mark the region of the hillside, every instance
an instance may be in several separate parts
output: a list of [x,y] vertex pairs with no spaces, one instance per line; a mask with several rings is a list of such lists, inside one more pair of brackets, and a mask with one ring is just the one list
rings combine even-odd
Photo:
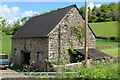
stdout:
[[89,23],[90,26],[93,31],[97,37],[117,37],[118,35],[118,22],[102,22],[98,23]]
[[[2,36],[2,53],[9,54],[11,53],[11,43],[12,45],[11,40],[11,36],[13,35],[6,35]],[[0,48],[1,48],[1,47],[0,46]]]

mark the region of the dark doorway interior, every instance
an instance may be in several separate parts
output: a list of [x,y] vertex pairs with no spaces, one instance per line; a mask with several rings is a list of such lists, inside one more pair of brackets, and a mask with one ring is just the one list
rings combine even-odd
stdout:
[[21,50],[22,54],[22,59],[21,57],[22,60],[22,64],[25,64],[30,65],[30,51],[29,51],[25,49],[26,50]]
[[23,57],[24,55],[23,60],[23,64],[25,64],[30,65],[30,61],[29,63],[30,57],[30,53],[23,53]]

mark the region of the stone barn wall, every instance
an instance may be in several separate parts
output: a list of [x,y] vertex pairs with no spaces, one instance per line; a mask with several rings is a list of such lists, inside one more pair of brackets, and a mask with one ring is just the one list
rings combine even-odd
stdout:
[[[22,65],[22,55],[21,50],[25,50],[24,49],[25,46],[27,50],[31,51],[30,54],[30,62],[34,61],[36,66],[38,67],[40,71],[43,71],[45,68],[45,59],[49,58],[48,57],[47,53],[48,55],[48,38],[27,38],[25,39],[12,39],[12,59],[15,64]],[[42,61],[39,61],[38,59],[37,52],[41,52],[42,54]]]
[[[84,21],[76,8],[72,8],[68,13],[56,26],[49,34],[48,36],[50,37],[46,38],[24,38],[16,39],[12,39],[12,59],[15,64],[17,64],[22,65],[22,61],[21,50],[24,50],[26,48],[29,52],[30,50],[30,62],[34,61],[35,65],[39,68],[40,71],[44,71],[45,67],[45,59],[49,59],[47,60],[52,61],[60,60],[65,62],[66,63],[70,63],[70,56],[68,50],[68,49],[72,47],[72,48],[77,49],[84,48],[84,38],[83,36],[82,41],[83,43],[80,43],[80,42],[74,31],[74,27],[80,26],[78,27],[82,27],[80,28],[84,27]],[[95,46],[95,37],[92,32],[88,29],[89,34],[88,36],[89,44],[89,48],[94,48]],[[37,52],[41,52],[42,54],[42,61],[39,62],[38,59]]]
[[[76,8],[72,8],[68,13],[53,30],[50,34],[49,39],[49,61],[53,61],[57,60],[61,59],[60,60],[65,62],[68,63],[70,62],[70,56],[68,50],[71,47],[75,48],[73,49],[84,48],[84,38],[82,39],[83,43],[80,43],[74,31],[74,27],[78,26],[83,27],[85,22],[84,21]],[[88,36],[89,48],[94,48],[95,46],[95,37],[91,31],[90,30],[89,28],[88,30],[89,34]]]

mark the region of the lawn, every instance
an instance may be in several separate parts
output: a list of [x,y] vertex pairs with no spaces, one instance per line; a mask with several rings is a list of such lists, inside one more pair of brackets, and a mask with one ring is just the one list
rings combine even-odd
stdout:
[[3,36],[2,37],[2,53],[9,54],[11,53],[11,39],[12,35],[5,35]]
[[[101,47],[106,46],[111,46],[113,49],[113,47],[117,47],[118,46],[118,42],[112,40],[100,39],[96,39],[96,46]],[[106,48],[107,48],[108,47],[106,47]]]
[[0,35],[0,53],[2,53],[2,39]]
[[118,22],[114,21],[116,22],[105,22],[93,23],[89,23],[90,26],[93,31],[97,37],[118,37]]
[[115,49],[110,49],[102,50],[100,51],[104,51],[103,52],[108,54],[114,56],[118,55],[118,48],[113,48]]
[[103,52],[113,56],[118,55],[118,42],[117,42],[110,40],[100,39],[96,39],[96,48],[101,51],[103,51]]

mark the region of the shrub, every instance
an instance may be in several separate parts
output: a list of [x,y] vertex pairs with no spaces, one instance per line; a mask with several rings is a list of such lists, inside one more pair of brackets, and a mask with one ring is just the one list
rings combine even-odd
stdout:
[[[71,77],[69,73],[69,75],[64,73],[60,74],[64,77],[67,78],[78,78],[85,79],[85,78],[89,79],[93,79],[96,78],[94,79],[99,78],[112,79],[116,79],[114,80],[118,79],[119,74],[118,73],[118,64],[117,60],[114,60],[114,61],[110,63],[111,62],[105,63],[103,63],[101,59],[101,61],[96,61],[88,68],[85,67],[85,65],[82,65],[81,67],[73,69],[67,68],[68,67],[63,68],[63,71],[70,72],[79,72],[76,74],[71,73]],[[107,60],[108,62],[108,59]]]
[[86,68],[83,66],[80,68],[75,70],[78,72],[78,77],[81,78],[91,78],[89,79],[96,78],[105,78],[109,79],[114,78],[118,78],[118,63],[115,62],[111,63],[104,63],[97,61],[92,65],[91,66],[90,68]]
[[52,64],[57,65],[63,65],[65,64],[61,61],[57,60],[58,61],[51,61]]
[[69,48],[69,52],[73,54],[77,54],[77,50],[76,52],[73,48]]
[[20,73],[23,69],[24,68],[20,65],[17,65],[15,64],[11,67],[8,68],[12,69],[16,71],[20,71]]

